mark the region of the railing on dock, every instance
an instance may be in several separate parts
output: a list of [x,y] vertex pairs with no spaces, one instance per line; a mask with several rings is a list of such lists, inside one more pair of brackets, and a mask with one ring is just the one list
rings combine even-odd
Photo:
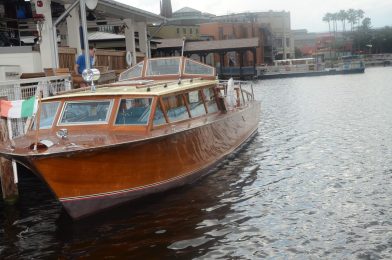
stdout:
[[[70,76],[65,75],[63,76],[56,76],[26,79],[14,80],[0,81],[0,97],[5,97],[9,100],[16,100],[27,99],[35,95],[38,87],[42,93],[43,97],[46,97],[55,95],[59,92],[66,91],[71,89],[71,84],[72,80]],[[14,137],[25,134],[24,133],[26,118],[20,119],[11,119],[12,131],[12,136]]]
[[[119,72],[124,70],[127,68],[126,57],[126,51],[110,50],[101,49],[97,49],[95,53],[95,58],[94,67],[106,67],[110,70],[118,71]],[[68,68],[73,71],[77,56],[77,52],[76,48],[64,47],[59,47],[59,66],[62,68]]]

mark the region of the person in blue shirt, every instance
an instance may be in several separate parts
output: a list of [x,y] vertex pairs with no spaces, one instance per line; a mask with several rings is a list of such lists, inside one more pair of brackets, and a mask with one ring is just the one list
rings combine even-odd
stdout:
[[[76,74],[81,75],[84,69],[85,71],[86,67],[85,60],[84,50],[82,53],[77,59],[74,69]],[[90,46],[89,48],[90,62],[90,68],[94,67],[93,66],[94,60],[94,54],[95,52],[94,47]]]

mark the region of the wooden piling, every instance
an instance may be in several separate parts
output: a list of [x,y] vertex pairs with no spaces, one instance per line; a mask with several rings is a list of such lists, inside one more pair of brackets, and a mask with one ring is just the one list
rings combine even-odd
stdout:
[[[15,183],[14,175],[13,170],[12,161],[1,157],[0,160],[0,176],[3,199],[6,204],[12,205],[16,203],[18,199],[18,190],[17,183]],[[7,123],[6,119],[2,118],[0,120],[0,142],[11,143],[8,130]]]

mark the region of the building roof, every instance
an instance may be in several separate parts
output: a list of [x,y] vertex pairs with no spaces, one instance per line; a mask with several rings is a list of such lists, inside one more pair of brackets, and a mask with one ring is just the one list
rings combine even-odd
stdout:
[[116,34],[104,32],[95,31],[97,32],[89,32],[88,35],[88,40],[91,41],[97,41],[110,40],[114,40],[125,39],[125,36],[123,35]]
[[[99,0],[97,6],[95,10],[99,15],[121,19],[125,19],[130,18],[134,19],[136,21],[152,23],[156,22],[160,22],[165,20],[165,18],[161,16],[141,9],[134,7],[112,0]],[[52,1],[63,4],[71,4],[77,0],[52,0]]]
[[[223,50],[229,51],[232,50],[245,49],[249,49],[259,47],[259,38],[255,38],[233,39],[226,40],[204,41],[186,42],[184,51],[189,53],[194,52],[211,52]],[[159,40],[161,43],[157,45],[157,49],[170,48],[182,48],[182,39],[178,38],[179,39],[163,39]]]
[[174,39],[162,39],[156,40],[159,42],[157,47],[160,48],[177,48],[182,46],[182,41],[184,41],[180,38],[176,38]]
[[176,14],[181,13],[201,13],[201,11],[188,7],[184,7],[174,12],[174,13],[178,13]]

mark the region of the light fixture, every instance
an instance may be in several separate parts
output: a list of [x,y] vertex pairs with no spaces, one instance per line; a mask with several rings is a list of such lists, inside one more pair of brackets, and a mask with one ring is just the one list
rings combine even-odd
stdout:
[[94,80],[95,81],[99,80],[100,76],[100,71],[98,69],[94,69],[95,68],[91,69],[86,69],[82,72],[82,76],[85,81],[91,83],[91,91],[93,91],[93,93],[96,89],[94,84]]

